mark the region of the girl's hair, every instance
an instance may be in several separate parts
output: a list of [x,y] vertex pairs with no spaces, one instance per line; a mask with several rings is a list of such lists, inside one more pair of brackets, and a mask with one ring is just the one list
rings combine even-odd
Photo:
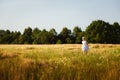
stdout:
[[82,40],[85,40],[85,37],[82,37]]

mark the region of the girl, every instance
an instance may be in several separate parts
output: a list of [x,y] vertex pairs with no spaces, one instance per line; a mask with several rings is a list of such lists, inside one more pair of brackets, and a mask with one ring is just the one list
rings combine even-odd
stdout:
[[88,48],[89,50],[88,44],[85,38],[86,37],[82,37],[82,50],[84,54],[87,54]]

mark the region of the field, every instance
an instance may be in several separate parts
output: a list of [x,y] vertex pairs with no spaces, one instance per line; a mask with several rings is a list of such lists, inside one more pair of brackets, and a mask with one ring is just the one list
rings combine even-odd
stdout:
[[81,50],[81,44],[62,44],[60,45],[0,45],[0,80],[120,80],[120,45],[116,44],[89,44],[89,49],[90,47],[88,54],[83,54]]

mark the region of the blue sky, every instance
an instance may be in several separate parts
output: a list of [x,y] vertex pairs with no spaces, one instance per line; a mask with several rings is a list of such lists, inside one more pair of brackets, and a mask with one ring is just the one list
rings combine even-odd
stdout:
[[57,32],[59,32],[61,31],[63,27],[67,27],[67,28],[72,30],[75,26],[78,26],[82,28],[82,30],[85,30],[88,25],[94,20],[99,20],[97,19],[103,20],[112,24],[117,21],[120,25],[120,0],[0,0],[0,29],[4,29],[4,30],[8,29],[12,31],[19,31],[23,32],[25,28],[27,28],[29,25],[32,29],[33,28],[37,27],[42,30],[43,29],[50,30],[51,28],[55,28]]

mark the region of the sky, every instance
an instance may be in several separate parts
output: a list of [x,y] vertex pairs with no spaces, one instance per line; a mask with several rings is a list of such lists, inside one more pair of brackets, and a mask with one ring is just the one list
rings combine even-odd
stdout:
[[59,32],[64,28],[62,27],[66,27],[72,31],[75,26],[79,26],[82,30],[85,30],[86,28],[92,21],[97,20],[102,20],[111,24],[115,23],[113,22],[118,22],[120,25],[120,0],[0,0],[0,29],[7,30],[5,29],[9,29],[11,31],[19,31],[23,32],[25,28],[30,27],[33,29],[37,27],[41,30],[44,29],[48,30],[48,31],[52,28],[53,28],[58,32]]

